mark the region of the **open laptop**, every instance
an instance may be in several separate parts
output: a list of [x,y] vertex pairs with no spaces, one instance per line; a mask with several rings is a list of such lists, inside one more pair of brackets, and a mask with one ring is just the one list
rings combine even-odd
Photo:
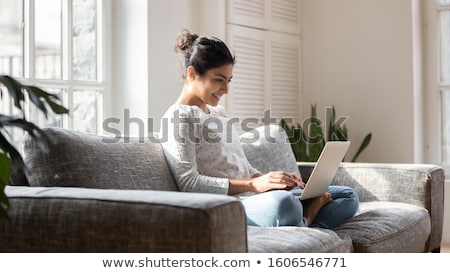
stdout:
[[328,141],[325,145],[309,178],[304,189],[296,188],[291,190],[292,193],[300,198],[300,200],[305,200],[323,195],[328,189],[350,145],[350,141]]

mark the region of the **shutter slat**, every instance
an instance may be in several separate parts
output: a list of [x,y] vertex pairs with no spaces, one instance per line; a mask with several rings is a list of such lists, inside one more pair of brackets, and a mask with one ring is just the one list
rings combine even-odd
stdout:
[[271,97],[270,106],[272,111],[271,115],[277,118],[291,118],[297,121],[299,117],[300,97],[299,62],[300,52],[299,47],[299,43],[290,43],[286,38],[286,42],[282,42],[284,36],[276,36],[271,43],[271,81]]
[[231,31],[232,35],[231,37],[233,48],[237,61],[234,67],[232,89],[229,94],[232,98],[233,116],[241,118],[251,117],[260,118],[264,110],[265,102],[264,90],[265,90],[264,74],[265,60],[265,41],[257,35],[246,35],[245,28],[234,26]]

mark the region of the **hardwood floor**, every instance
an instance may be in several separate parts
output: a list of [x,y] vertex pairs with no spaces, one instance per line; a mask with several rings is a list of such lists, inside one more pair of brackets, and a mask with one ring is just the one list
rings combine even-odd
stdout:
[[450,243],[442,243],[441,246],[441,253],[450,253]]

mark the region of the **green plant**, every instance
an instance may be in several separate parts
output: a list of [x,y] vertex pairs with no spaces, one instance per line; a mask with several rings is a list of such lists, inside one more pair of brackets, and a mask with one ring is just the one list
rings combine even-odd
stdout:
[[[285,130],[287,134],[297,161],[310,162],[316,162],[324,146],[326,141],[345,141],[349,140],[348,135],[348,129],[340,120],[336,121],[336,112],[334,106],[330,109],[329,116],[329,121],[325,125],[327,129],[327,135],[323,134],[322,122],[317,115],[317,105],[311,105],[311,115],[305,123],[303,129],[299,124],[290,126],[284,119],[281,120],[280,125]],[[355,163],[363,150],[367,148],[371,140],[372,134],[370,133],[366,135],[355,154],[350,161]]]
[[23,84],[11,77],[4,75],[0,75],[0,100],[4,98],[4,91],[1,87],[4,86],[8,90],[9,96],[12,100],[14,107],[20,113],[17,115],[5,115],[0,113],[0,218],[8,218],[9,201],[4,191],[12,171],[20,173],[26,172],[26,167],[21,155],[8,139],[8,129],[17,128],[26,132],[32,137],[43,151],[47,151],[48,141],[52,141],[51,136],[46,133],[33,123],[27,118],[23,107],[27,96],[30,102],[47,118],[50,110],[56,114],[66,114],[70,111],[58,103],[60,97],[49,93],[35,86]]

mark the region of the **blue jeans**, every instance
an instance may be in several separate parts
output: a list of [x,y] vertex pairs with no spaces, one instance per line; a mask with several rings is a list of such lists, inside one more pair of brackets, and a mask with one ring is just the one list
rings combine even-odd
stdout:
[[359,207],[359,200],[357,194],[352,188],[344,186],[330,186],[328,190],[333,200],[321,208],[312,223],[307,223],[303,216],[303,206],[307,205],[307,201],[300,201],[293,193],[283,190],[276,190],[258,194],[246,198],[241,201],[244,207],[247,217],[247,225],[268,227],[283,226],[318,227],[331,229],[343,223],[355,214]]

